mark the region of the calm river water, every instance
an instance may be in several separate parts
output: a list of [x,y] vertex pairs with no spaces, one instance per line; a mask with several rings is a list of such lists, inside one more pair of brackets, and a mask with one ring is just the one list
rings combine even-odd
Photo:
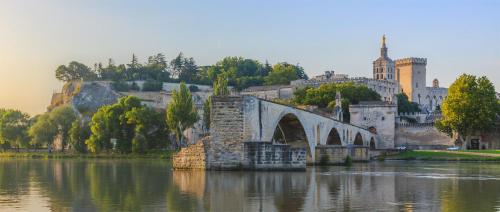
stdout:
[[345,211],[500,211],[500,164],[482,163],[380,162],[357,164],[350,168],[340,166],[308,168],[306,172],[269,172],[173,171],[167,160],[112,160],[64,159],[60,160],[4,159],[0,161],[0,211],[173,211]]

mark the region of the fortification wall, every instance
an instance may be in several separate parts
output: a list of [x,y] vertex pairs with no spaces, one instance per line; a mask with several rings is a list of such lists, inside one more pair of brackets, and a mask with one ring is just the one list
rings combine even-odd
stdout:
[[405,126],[399,124],[396,125],[395,138],[395,146],[452,146],[453,142],[451,138],[444,133],[437,130],[433,125],[423,124],[417,124]]

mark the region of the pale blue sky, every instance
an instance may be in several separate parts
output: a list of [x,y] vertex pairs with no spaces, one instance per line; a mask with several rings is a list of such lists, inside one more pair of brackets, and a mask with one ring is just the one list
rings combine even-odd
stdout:
[[96,61],[104,62],[110,57],[119,63],[128,62],[133,52],[143,60],[148,56],[160,52],[165,53],[170,60],[180,51],[195,58],[199,65],[212,64],[224,56],[243,56],[273,63],[283,61],[298,63],[304,67],[308,75],[313,76],[330,69],[353,76],[371,76],[371,62],[379,55],[380,37],[385,33],[388,38],[389,56],[393,59],[412,56],[428,58],[427,75],[428,85],[433,78],[438,78],[443,86],[448,86],[461,72],[488,76],[500,91],[500,1],[343,1],[184,1],[55,0],[33,1],[0,0],[0,107],[20,108],[33,114],[43,112],[49,103],[52,92],[60,89],[61,84],[55,80],[53,72],[57,66],[75,60],[91,65]]

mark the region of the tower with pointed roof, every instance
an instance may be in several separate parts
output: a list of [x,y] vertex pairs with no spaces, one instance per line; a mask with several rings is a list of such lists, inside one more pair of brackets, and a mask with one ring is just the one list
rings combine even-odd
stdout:
[[387,80],[394,81],[395,77],[395,65],[393,61],[393,60],[388,57],[388,50],[386,44],[386,38],[384,34],[382,38],[382,43],[380,51],[380,57],[376,59],[373,63],[373,78],[379,80]]

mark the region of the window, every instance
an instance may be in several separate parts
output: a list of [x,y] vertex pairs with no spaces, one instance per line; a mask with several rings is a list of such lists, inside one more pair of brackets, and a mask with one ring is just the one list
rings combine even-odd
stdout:
[[416,83],[416,88],[418,88],[418,83]]
[[383,122],[385,119],[385,117],[383,115],[381,119],[382,119]]

